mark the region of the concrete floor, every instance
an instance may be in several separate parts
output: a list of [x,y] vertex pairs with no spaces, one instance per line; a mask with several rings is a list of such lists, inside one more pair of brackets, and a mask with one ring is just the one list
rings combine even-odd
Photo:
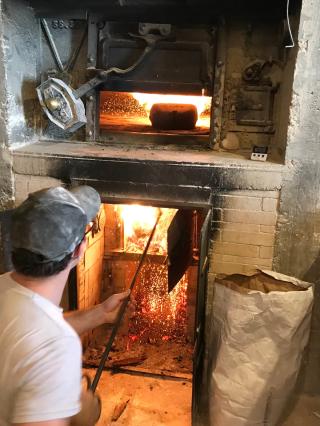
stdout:
[[320,396],[301,395],[296,401],[290,413],[282,425],[283,426],[320,426]]
[[[120,373],[114,374],[104,371],[98,386],[98,392],[102,399],[103,406],[102,414],[97,426],[158,426],[162,425],[171,426],[191,426],[191,404],[192,386],[191,382],[171,379],[153,378]],[[301,395],[290,408],[289,413],[281,426],[320,426],[320,396]],[[124,411],[117,421],[111,420],[117,406],[128,399],[129,401]],[[95,370],[89,369],[83,371],[93,378]]]
[[[103,372],[97,390],[102,400],[102,414],[97,426],[158,426],[162,425],[171,426],[191,426],[191,404],[192,386],[191,382],[178,380],[146,377],[120,373],[112,375],[110,372]],[[126,400],[129,400],[128,404],[122,414],[117,421],[112,421],[112,417],[115,407]],[[93,378],[94,370],[84,370]]]

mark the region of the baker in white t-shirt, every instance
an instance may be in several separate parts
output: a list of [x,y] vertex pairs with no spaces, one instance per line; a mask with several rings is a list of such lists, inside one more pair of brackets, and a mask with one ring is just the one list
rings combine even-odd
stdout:
[[85,232],[88,225],[97,214],[100,206],[100,195],[92,188],[87,186],[81,186],[69,191],[61,187],[52,188],[34,193],[14,211],[12,219],[12,260],[15,270],[0,276],[0,426],[10,426],[16,424],[24,426],[66,426],[76,424],[93,425],[97,420],[99,413],[99,405],[96,398],[89,391],[82,396],[82,411],[80,402],[81,386],[81,344],[78,335],[101,324],[114,322],[122,301],[129,296],[129,292],[114,295],[102,303],[89,310],[76,312],[64,318],[59,306],[64,288],[70,271],[76,265],[83,254],[86,246]]

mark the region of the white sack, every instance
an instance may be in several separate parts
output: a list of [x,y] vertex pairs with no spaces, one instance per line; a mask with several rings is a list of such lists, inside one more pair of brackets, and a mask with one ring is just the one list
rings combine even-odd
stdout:
[[261,271],[283,281],[289,281],[295,285],[305,288],[305,291],[290,291],[286,292],[274,291],[267,293],[251,290],[245,295],[219,284],[215,284],[215,291],[213,311],[214,321],[214,345],[216,353],[211,379],[210,400],[210,426],[247,426],[252,425],[271,426],[276,425],[295,384],[301,362],[302,354],[308,342],[310,327],[313,298],[313,289],[310,284],[269,271]]

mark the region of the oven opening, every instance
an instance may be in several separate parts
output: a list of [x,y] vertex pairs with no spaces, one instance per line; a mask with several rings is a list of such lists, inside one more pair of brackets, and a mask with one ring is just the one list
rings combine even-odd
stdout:
[[[140,393],[135,380],[152,380],[153,386],[159,386],[162,394],[167,395],[167,390],[175,385],[183,408],[186,424],[191,424],[196,392],[199,386],[197,382],[201,375],[199,371],[199,352],[203,352],[196,344],[203,339],[197,339],[197,330],[204,312],[203,301],[199,299],[200,292],[204,298],[203,283],[199,277],[201,258],[201,231],[207,211],[203,209],[160,208],[151,206],[122,204],[104,204],[93,232],[89,234],[87,248],[83,259],[77,267],[76,290],[78,308],[84,309],[99,303],[115,293],[121,292],[129,288],[147,241],[160,211],[161,215],[146,257],[133,291],[136,302],[136,309],[133,317],[125,316],[114,342],[108,359],[105,364],[106,373],[112,376],[113,395],[123,392],[122,388],[124,376],[127,389],[134,389]],[[84,367],[91,368],[97,367],[112,330],[111,325],[104,325],[84,336]],[[158,408],[163,411],[168,411],[167,402],[163,399]],[[150,395],[140,396],[149,401],[153,397],[151,388]]]
[[211,96],[180,95],[151,93],[123,92],[102,91],[100,94],[100,132],[125,132],[154,134],[209,135],[210,130],[211,100]]

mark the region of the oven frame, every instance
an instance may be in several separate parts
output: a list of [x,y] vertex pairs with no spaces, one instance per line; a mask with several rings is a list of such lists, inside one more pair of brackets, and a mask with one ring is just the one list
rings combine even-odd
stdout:
[[[199,255],[197,281],[197,295],[195,321],[194,331],[195,335],[194,344],[194,356],[192,378],[192,401],[191,406],[192,422],[192,426],[200,426],[203,424],[202,419],[204,418],[206,409],[206,398],[207,392],[205,388],[206,378],[205,350],[206,346],[205,338],[206,322],[206,303],[209,262],[209,248],[212,229],[212,206],[204,203],[186,205],[182,205],[178,200],[176,204],[173,200],[166,202],[161,201],[156,203],[145,199],[140,201],[128,198],[115,200],[101,195],[101,202],[108,204],[127,204],[140,202],[141,205],[173,208],[196,209],[205,213],[205,218],[200,231],[199,238]],[[77,291],[77,279],[76,270],[69,278],[68,291],[69,308],[77,309],[77,302],[78,298]]]
[[[87,93],[85,98],[87,122],[85,128],[85,141],[90,142],[94,142],[122,144],[151,144],[156,147],[171,144],[181,146],[202,147],[212,149],[219,144],[222,132],[222,124],[224,89],[226,65],[226,33],[224,20],[220,19],[217,25],[212,28],[213,36],[215,43],[215,48],[213,53],[212,88],[212,102],[210,122],[210,129],[208,135],[191,135],[183,134],[179,135],[169,134],[152,134],[128,132],[106,132],[101,136],[99,123],[100,113],[100,89],[94,89]],[[98,53],[99,22],[102,16],[92,14],[88,16],[88,38],[87,61],[87,70],[91,75],[96,69],[98,61]]]

